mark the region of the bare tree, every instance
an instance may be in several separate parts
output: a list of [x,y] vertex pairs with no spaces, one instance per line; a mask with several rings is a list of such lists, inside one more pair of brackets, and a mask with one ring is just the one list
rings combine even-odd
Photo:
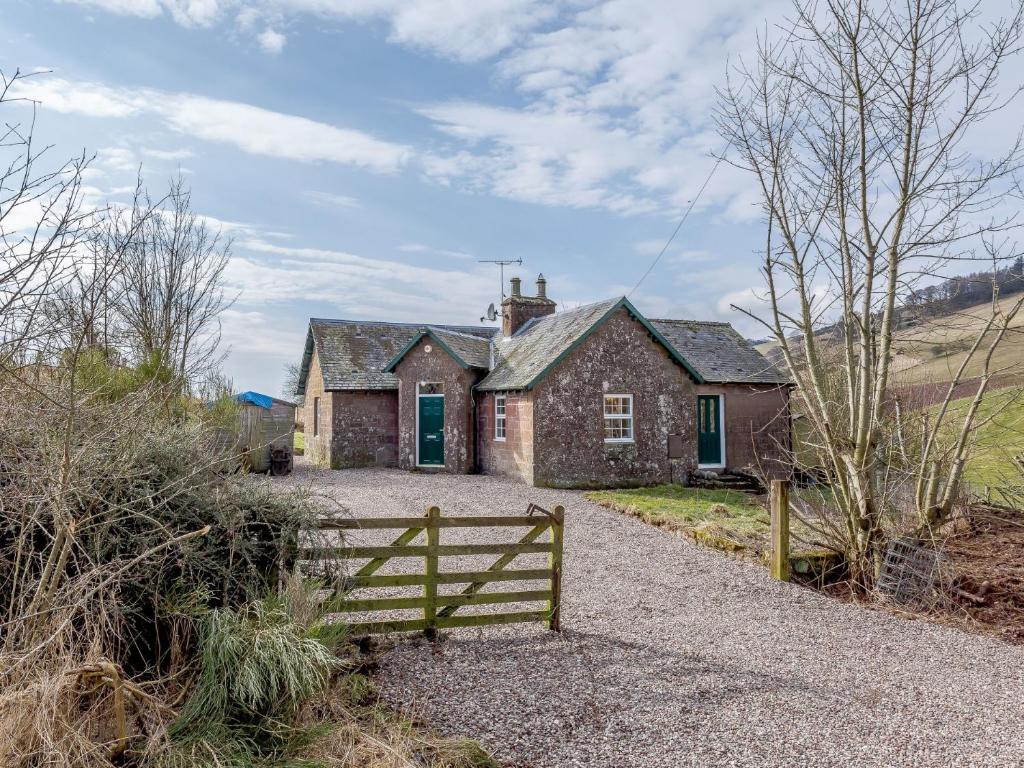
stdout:
[[230,240],[225,240],[192,210],[190,192],[179,177],[172,182],[164,204],[145,220],[140,233],[127,252],[118,282],[118,311],[126,341],[137,359],[157,358],[186,382],[194,382],[220,363],[220,315],[233,303],[222,287],[230,255]]
[[1000,153],[981,143],[980,132],[1019,91],[1000,92],[1000,72],[1019,47],[1023,20],[1020,3],[1009,18],[983,24],[976,5],[964,8],[955,0],[911,0],[907,2],[795,2],[793,19],[773,41],[761,40],[756,63],[733,69],[720,95],[717,123],[735,151],[728,160],[754,176],[768,226],[765,259],[767,317],[747,310],[770,330],[798,386],[813,443],[826,462],[842,521],[842,543],[855,580],[869,587],[880,563],[886,507],[894,502],[898,485],[912,485],[919,526],[936,526],[950,513],[976,425],[977,406],[958,416],[957,439],[948,442],[951,396],[971,360],[984,359],[974,403],[980,402],[989,384],[992,355],[1022,304],[1002,305],[993,294],[991,317],[955,377],[937,416],[924,424],[921,439],[908,440],[894,393],[893,340],[900,300],[923,282],[954,269],[958,262],[985,259],[996,264],[1020,256],[1011,236],[1019,225],[1009,202],[1018,198],[1022,143],[1019,135]]
[[40,353],[45,345],[39,319],[51,291],[69,278],[74,270],[73,256],[80,243],[89,235],[91,214],[82,208],[82,175],[90,160],[84,155],[47,167],[50,147],[38,147],[34,139],[35,103],[11,96],[19,81],[29,77],[17,70],[10,77],[0,70],[0,106],[5,107],[0,128],[0,360],[8,364],[18,364]]
[[282,395],[285,399],[293,401],[298,397],[298,389],[301,376],[301,370],[299,365],[295,363],[287,363],[284,368],[284,379],[282,383]]

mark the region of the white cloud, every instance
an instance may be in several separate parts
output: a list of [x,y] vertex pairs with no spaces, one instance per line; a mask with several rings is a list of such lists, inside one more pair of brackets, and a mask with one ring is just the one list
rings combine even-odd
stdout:
[[157,109],[172,127],[186,134],[205,140],[233,144],[247,153],[308,162],[325,161],[358,166],[381,172],[396,172],[411,157],[411,148],[380,140],[361,131],[337,127],[298,116],[285,114],[242,103],[212,99],[188,94],[172,94]]
[[[783,0],[722,0],[716,3],[659,3],[648,0],[610,0],[573,6],[557,23],[534,29],[498,63],[499,72],[529,100],[523,108],[509,109],[478,103],[458,102],[430,105],[420,111],[456,144],[447,152],[436,152],[427,165],[427,173],[446,184],[464,186],[516,199],[551,204],[606,208],[615,212],[679,211],[692,200],[715,164],[710,154],[723,146],[709,119],[717,85],[721,81],[729,55],[752,50],[760,21],[774,13]],[[757,214],[748,199],[734,204],[735,196],[749,192],[748,180],[724,164],[717,169],[697,208],[726,204],[731,217],[748,219]]]
[[393,41],[430,49],[452,57],[470,61],[482,59],[500,52],[517,42],[525,32],[554,17],[556,12],[556,4],[539,0],[502,0],[453,2],[449,0],[391,0],[371,3],[336,3],[340,7],[357,5],[376,6],[374,13],[389,18],[392,28],[391,37]]
[[140,166],[140,160],[137,154],[130,149],[121,147],[103,148],[97,152],[94,164],[94,169],[98,169],[102,173],[122,171],[137,172]]
[[266,356],[281,357],[284,361],[301,355],[303,338],[299,338],[293,329],[287,329],[274,319],[273,314],[255,310],[247,310],[235,306],[224,311],[221,316],[222,326],[222,342],[231,348],[232,354],[252,352],[261,357],[261,367],[266,365]]
[[170,161],[175,161],[189,159],[195,156],[194,152],[188,149],[167,150],[152,148],[142,148],[142,154],[157,160]]
[[316,204],[323,207],[334,208],[351,208],[349,209],[361,208],[360,202],[355,198],[350,196],[320,191],[311,190],[303,193],[303,197]]
[[419,253],[448,258],[463,260],[473,260],[477,257],[466,251],[446,249],[432,247],[421,243],[405,243],[398,246],[398,250],[405,253]]
[[13,95],[38,100],[43,108],[101,118],[121,118],[140,115],[157,116],[178,132],[203,140],[230,144],[248,153],[306,162],[331,162],[362,167],[376,172],[389,173],[399,170],[412,157],[412,150],[407,146],[378,139],[362,131],[340,127],[243,103],[209,98],[187,93],[176,93],[136,88],[116,88],[100,83],[68,80],[56,77],[35,77],[17,82]]
[[78,114],[100,118],[123,118],[138,114],[147,107],[142,93],[136,93],[126,89],[115,89],[99,83],[70,81],[54,76],[39,75],[16,81],[8,94],[15,98],[29,99],[39,102],[44,108],[66,114]]
[[219,17],[222,10],[228,5],[234,5],[228,0],[57,0],[61,2],[68,2],[77,5],[82,5],[128,16],[138,16],[142,18],[155,18],[166,12],[182,27],[208,27],[214,24]]
[[268,28],[257,36],[257,41],[264,52],[273,55],[279,54],[283,49],[286,42],[286,37],[282,34],[272,29]]
[[[297,15],[307,14],[334,19],[363,21],[374,19],[384,20],[390,27],[389,39],[394,42],[436,52],[445,56],[466,61],[476,61],[492,56],[516,44],[531,30],[553,19],[558,12],[558,4],[544,0],[62,0],[119,14],[145,18],[155,18],[167,14],[179,25],[208,27],[225,18],[232,18],[242,31],[252,31],[260,21],[275,23]],[[269,53],[279,53],[285,41],[283,35],[269,28],[257,35],[257,42]]]
[[[299,14],[339,20],[384,20],[390,42],[470,62],[497,56],[497,73],[520,91],[527,103],[520,107],[461,101],[425,105],[418,111],[433,122],[447,141],[420,156],[422,173],[439,184],[538,204],[607,209],[618,213],[677,212],[691,201],[715,163],[709,154],[722,145],[709,120],[715,85],[721,81],[729,55],[752,50],[762,19],[774,17],[787,0],[720,0],[714,3],[596,0],[491,0],[475,2],[448,0],[140,0],[88,0],[109,10],[153,16],[155,3],[181,23],[204,24],[227,17],[271,54],[280,51],[285,39],[276,29]],[[170,124],[204,138],[233,142],[252,152],[274,155],[276,146],[293,158],[304,143],[317,159],[335,159],[339,145],[353,145],[353,154],[364,156],[376,154],[353,136],[335,139],[310,130],[312,141],[287,140],[288,127],[268,127],[269,117],[247,113],[246,105],[228,104],[238,121],[227,119],[212,103],[180,98],[171,103]],[[704,193],[700,207],[723,206],[731,219],[749,219],[757,215],[745,176],[723,164]],[[406,154],[383,161],[397,167],[409,159]],[[263,131],[245,132],[251,117]],[[306,137],[307,130],[293,125],[290,132]],[[97,95],[100,107],[117,108]],[[134,101],[122,109],[139,109]]]
[[623,130],[604,124],[598,116],[546,110],[529,111],[494,107],[473,103],[458,102],[421,107],[419,112],[433,121],[443,132],[467,145],[466,151],[446,156],[439,154],[424,161],[427,176],[519,200],[577,207],[601,207],[624,212],[651,210],[654,205],[637,194],[643,190],[636,184],[636,172],[656,160],[657,148]]
[[356,319],[377,319],[416,322],[454,322],[473,324],[493,297],[495,280],[486,269],[441,269],[361,256],[342,251],[279,246],[258,238],[237,241],[226,275],[230,287],[242,292],[246,303],[302,301],[330,303],[337,307],[337,316]]
[[146,18],[153,18],[162,14],[162,7],[159,0],[60,0],[64,2],[87,6],[117,14],[135,16]]
[[[223,18],[274,54],[284,43],[281,26],[302,15],[341,21],[381,20],[388,25],[388,39],[396,44],[470,62],[495,57],[497,75],[520,92],[523,105],[455,101],[422,105],[417,111],[435,124],[442,139],[418,155],[418,169],[433,182],[453,188],[546,205],[604,209],[627,214],[650,212],[676,214],[692,200],[715,164],[711,154],[723,147],[710,119],[716,84],[721,83],[728,58],[752,50],[765,19],[778,18],[790,0],[720,0],[714,3],[629,0],[287,0],[79,0],[112,10],[139,15],[169,14],[181,23],[204,24]],[[410,148],[367,146],[356,136],[323,135],[320,129],[281,122],[303,118],[248,113],[254,107],[223,102],[232,119],[208,101],[178,94],[168,107],[171,125],[206,139],[231,142],[253,153],[360,164],[354,154],[376,169],[406,165],[412,156]],[[719,206],[730,221],[747,221],[760,215],[747,176],[725,164],[718,167],[696,210]],[[94,101],[93,110],[134,112],[143,106],[95,93],[62,97]]]
[[166,12],[179,24],[186,27],[199,26],[207,27],[216,22],[226,7],[235,4],[232,0],[58,0],[64,2],[91,7],[113,13],[144,18],[156,18]]

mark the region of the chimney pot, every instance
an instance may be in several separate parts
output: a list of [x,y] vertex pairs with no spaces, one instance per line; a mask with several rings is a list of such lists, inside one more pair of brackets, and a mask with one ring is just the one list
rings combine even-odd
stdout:
[[537,296],[523,296],[521,290],[521,281],[519,277],[511,277],[511,296],[504,298],[502,302],[502,335],[507,338],[513,336],[525,325],[534,319],[554,314],[557,304],[546,296],[546,281],[542,273],[537,278]]

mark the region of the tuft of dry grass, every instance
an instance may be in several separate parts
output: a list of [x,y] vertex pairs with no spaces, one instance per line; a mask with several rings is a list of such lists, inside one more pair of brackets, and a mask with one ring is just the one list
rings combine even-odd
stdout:
[[416,716],[396,712],[382,703],[376,690],[367,676],[360,672],[338,677],[332,687],[311,707],[311,714],[333,724],[330,731],[301,753],[301,757],[329,768],[498,768],[498,763],[476,742],[469,739],[440,736],[421,724]]

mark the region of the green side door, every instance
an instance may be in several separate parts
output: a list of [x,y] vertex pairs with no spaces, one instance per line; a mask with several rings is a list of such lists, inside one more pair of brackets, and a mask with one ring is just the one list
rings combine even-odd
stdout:
[[718,465],[722,463],[722,437],[720,433],[720,397],[716,395],[699,395],[698,400],[698,463],[702,465]]
[[419,465],[444,466],[444,395],[435,396],[418,396],[419,417],[418,424]]

